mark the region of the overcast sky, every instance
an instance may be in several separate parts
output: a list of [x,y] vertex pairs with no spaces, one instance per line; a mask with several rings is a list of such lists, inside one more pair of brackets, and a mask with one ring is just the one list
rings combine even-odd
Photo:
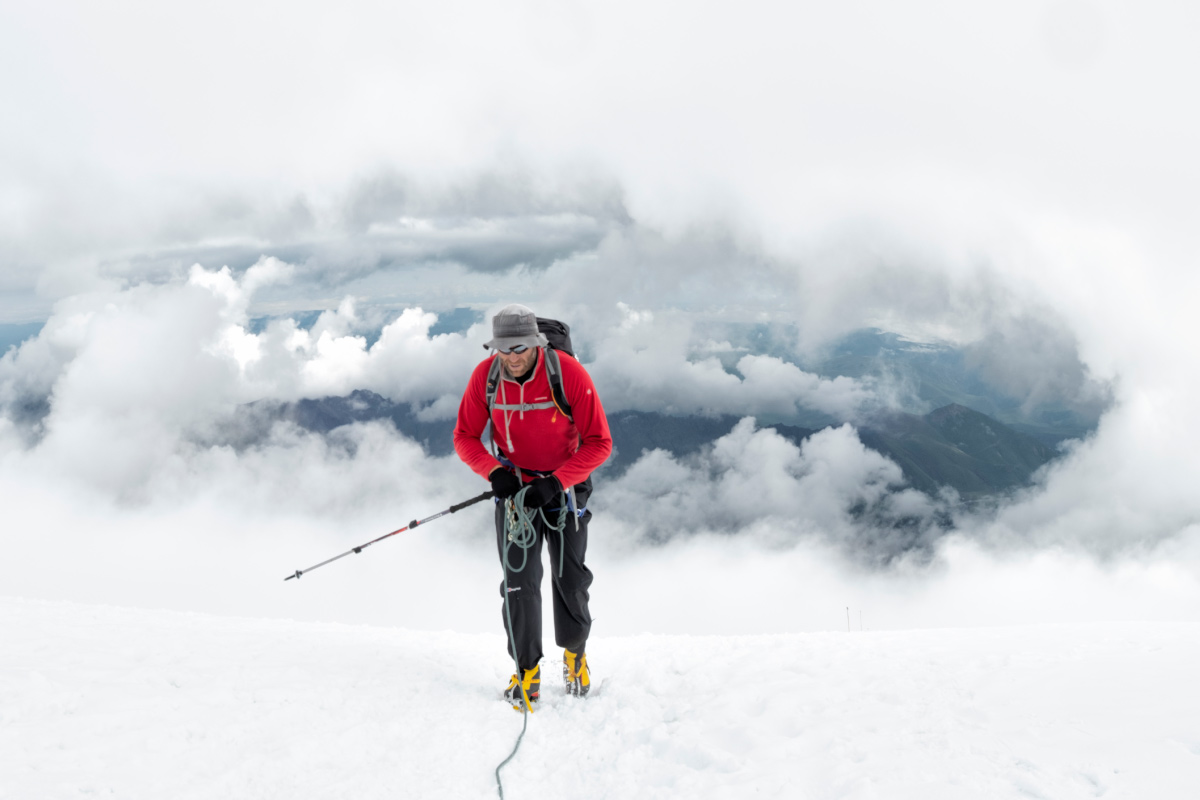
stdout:
[[[1053,2],[775,3],[344,3],[335,8],[274,3],[0,3],[0,324],[47,322],[40,336],[0,359],[0,454],[10,543],[28,560],[6,559],[11,592],[228,610],[200,581],[181,583],[171,568],[186,557],[213,569],[237,560],[241,544],[288,570],[481,489],[455,460],[429,459],[387,429],[366,426],[333,443],[283,429],[251,451],[224,446],[246,403],[371,389],[435,418],[451,414],[486,328],[431,337],[436,315],[466,305],[487,313],[514,299],[570,322],[612,407],[754,415],[784,414],[796,400],[850,422],[879,399],[876,386],[818,379],[802,363],[839,335],[866,325],[970,347],[990,380],[1023,398],[1051,392],[1082,404],[1103,387],[1114,399],[1094,438],[1077,446],[1031,490],[988,516],[964,519],[927,586],[947,586],[943,609],[978,575],[1010,576],[971,608],[1003,609],[998,597],[1036,574],[1042,588],[1079,585],[1104,614],[1116,580],[1144,615],[1198,615],[1200,373],[1193,368],[1200,227],[1200,115],[1194,103],[1200,13],[1192,3]],[[837,577],[841,556],[871,535],[849,512],[866,502],[880,521],[938,510],[900,484],[897,467],[862,449],[852,426],[829,430],[804,450],[744,425],[696,463],[655,456],[609,489],[612,570],[632,579],[652,561],[624,561],[632,544],[672,525],[716,532],[730,526],[791,559],[832,597],[862,583]],[[715,356],[738,346],[711,334],[713,323],[772,323],[789,332],[774,354],[745,352],[724,370]],[[284,600],[246,588],[231,593],[255,613],[297,613]],[[711,549],[678,553],[702,575],[725,561]],[[936,603],[902,594],[923,612],[893,624],[932,622]],[[124,579],[120,592],[85,574],[98,563]],[[298,330],[291,318],[299,311],[326,310],[312,330]],[[342,598],[344,618],[360,619],[362,604]],[[267,314],[277,318],[256,336],[248,321]],[[71,561],[66,571],[44,565],[53,553]],[[1041,565],[1024,572],[997,554]]]

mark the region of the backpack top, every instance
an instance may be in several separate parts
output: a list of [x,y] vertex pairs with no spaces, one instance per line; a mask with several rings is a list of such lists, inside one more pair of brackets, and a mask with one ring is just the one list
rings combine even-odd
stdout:
[[551,347],[575,357],[570,337],[570,329],[567,324],[557,320],[538,317],[537,322],[538,331],[545,335]]

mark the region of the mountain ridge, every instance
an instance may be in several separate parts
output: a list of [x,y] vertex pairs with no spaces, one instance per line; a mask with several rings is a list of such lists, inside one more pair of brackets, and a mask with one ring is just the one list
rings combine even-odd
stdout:
[[[933,495],[949,486],[964,497],[973,498],[1010,491],[1030,484],[1035,473],[1058,454],[1052,447],[985,414],[954,402],[923,415],[895,412],[879,415],[857,429],[862,444],[898,463],[909,486]],[[430,455],[443,456],[453,453],[453,420],[423,421],[408,404],[396,403],[368,390],[357,390],[346,396],[304,400],[281,405],[276,414],[308,430],[323,434],[347,424],[389,418],[400,432],[420,443]],[[620,475],[647,451],[661,449],[679,458],[692,455],[730,431],[740,418],[729,414],[715,417],[673,416],[655,412],[624,410],[608,415],[614,442],[614,453],[601,469],[611,475]],[[800,447],[817,429],[781,424],[764,425]]]

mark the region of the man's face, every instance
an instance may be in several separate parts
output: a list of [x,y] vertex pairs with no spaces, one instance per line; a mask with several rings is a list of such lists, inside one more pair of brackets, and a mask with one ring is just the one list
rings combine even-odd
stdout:
[[530,371],[536,362],[537,354],[537,348],[528,348],[522,353],[500,353],[500,357],[506,372],[510,378],[520,378]]

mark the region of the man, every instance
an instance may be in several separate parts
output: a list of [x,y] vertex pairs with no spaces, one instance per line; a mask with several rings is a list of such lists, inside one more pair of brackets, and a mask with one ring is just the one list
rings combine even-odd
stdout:
[[[541,544],[546,539],[551,557],[555,640],[564,650],[564,677],[567,693],[583,696],[591,689],[585,651],[591,620],[588,604],[592,573],[584,563],[591,512],[585,509],[591,490],[590,474],[603,463],[613,448],[608,423],[592,380],[582,366],[567,353],[550,349],[545,335],[539,332],[535,314],[525,306],[512,303],[492,318],[493,338],[483,347],[496,351],[474,369],[460,405],[454,436],[456,453],[473,471],[490,481],[497,500],[495,515],[497,540],[506,579],[500,589],[505,601],[502,612],[510,638],[509,651],[518,667],[504,695],[516,707],[537,700],[540,690],[540,661],[542,657]],[[524,488],[523,505],[533,517],[534,534],[525,553],[505,556],[506,546],[512,550],[506,522],[508,507]],[[481,437],[490,421],[496,456],[488,451]],[[561,535],[553,528],[565,504],[568,509]]]

